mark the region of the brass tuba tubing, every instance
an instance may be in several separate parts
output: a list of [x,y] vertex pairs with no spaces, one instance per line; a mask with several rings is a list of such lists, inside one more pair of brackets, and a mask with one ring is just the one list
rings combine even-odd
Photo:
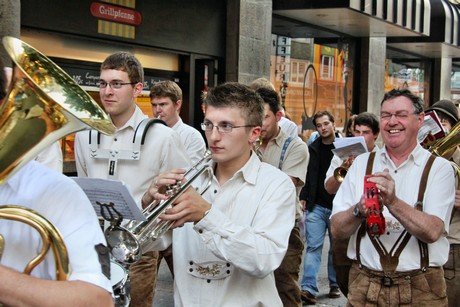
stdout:
[[56,280],[67,280],[70,273],[70,269],[68,253],[63,239],[61,235],[51,222],[35,211],[24,207],[12,205],[0,206],[0,219],[12,220],[28,224],[30,226],[36,229],[42,239],[42,247],[40,252],[34,258],[29,261],[24,270],[24,274],[30,274],[33,269],[43,260],[51,245],[54,255],[56,270]]

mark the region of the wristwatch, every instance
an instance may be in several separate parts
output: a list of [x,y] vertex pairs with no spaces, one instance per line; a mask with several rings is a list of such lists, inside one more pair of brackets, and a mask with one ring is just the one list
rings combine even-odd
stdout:
[[360,203],[356,204],[353,210],[353,214],[356,218],[360,218],[360,219],[364,217],[361,213],[359,209],[359,204]]

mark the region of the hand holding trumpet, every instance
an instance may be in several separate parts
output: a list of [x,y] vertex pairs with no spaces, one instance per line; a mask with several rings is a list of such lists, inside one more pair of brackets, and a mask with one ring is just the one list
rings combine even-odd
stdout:
[[[199,192],[198,192],[193,188],[189,187],[177,198],[172,207],[165,210],[164,214],[160,215],[159,219],[166,221],[175,221],[171,228],[175,228],[183,226],[187,222],[196,222],[200,221],[211,207],[211,205],[203,199]],[[172,196],[167,194],[168,186],[175,185],[180,181],[184,180],[185,171],[180,169],[176,169],[161,174],[154,178],[152,185],[147,192],[156,200],[167,200]]]

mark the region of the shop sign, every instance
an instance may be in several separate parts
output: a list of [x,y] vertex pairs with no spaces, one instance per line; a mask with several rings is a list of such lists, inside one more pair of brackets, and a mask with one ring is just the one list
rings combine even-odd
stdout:
[[142,21],[142,17],[140,13],[136,11],[129,9],[117,6],[111,5],[105,3],[93,2],[90,7],[91,13],[94,17],[103,19],[115,22],[134,25],[139,25]]

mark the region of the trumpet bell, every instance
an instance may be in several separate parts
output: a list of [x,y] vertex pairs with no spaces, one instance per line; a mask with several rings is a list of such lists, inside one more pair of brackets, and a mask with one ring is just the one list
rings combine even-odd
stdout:
[[347,173],[348,169],[344,167],[339,167],[334,170],[334,178],[340,183],[342,183]]
[[13,73],[6,97],[0,107],[0,185],[18,169],[47,147],[64,136],[89,127],[106,134],[114,133],[115,129],[108,116],[98,104],[66,73],[47,57],[26,43],[16,38],[10,37],[3,37],[3,44],[13,63]]

